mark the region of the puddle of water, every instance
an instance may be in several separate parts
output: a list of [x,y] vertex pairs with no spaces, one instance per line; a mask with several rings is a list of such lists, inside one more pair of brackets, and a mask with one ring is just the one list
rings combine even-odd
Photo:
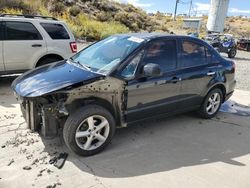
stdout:
[[242,105],[230,100],[227,101],[223,104],[222,105],[220,109],[221,112],[231,113],[242,116],[250,116],[250,107],[248,106]]

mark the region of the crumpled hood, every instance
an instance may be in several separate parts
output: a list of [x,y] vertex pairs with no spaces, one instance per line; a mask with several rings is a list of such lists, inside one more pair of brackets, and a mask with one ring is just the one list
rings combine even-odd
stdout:
[[89,71],[67,62],[66,60],[58,62],[52,64],[46,65],[27,72],[15,79],[12,84],[12,88],[16,93],[18,95],[22,97],[35,97],[43,95],[78,83],[87,81],[91,79],[97,78],[102,76],[102,75],[95,73]]

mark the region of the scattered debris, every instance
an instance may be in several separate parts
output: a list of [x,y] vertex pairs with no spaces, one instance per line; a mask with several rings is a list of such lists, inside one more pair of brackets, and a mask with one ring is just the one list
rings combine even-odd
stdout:
[[31,160],[29,159],[33,158],[33,154],[29,154],[31,155],[27,155],[26,158],[26,159]]
[[[31,133],[27,131],[25,132],[27,133],[20,132],[15,135],[16,136],[12,138],[5,143],[5,146],[19,147],[18,146],[26,143],[26,146],[28,146],[37,142],[39,142],[39,140],[38,139],[30,138],[27,136],[31,135]],[[36,134],[32,134],[32,137],[33,136]],[[37,134],[36,136],[38,136]]]
[[26,147],[25,149],[21,148],[20,149],[18,153],[21,154],[23,154],[27,152],[27,151]]
[[32,163],[31,165],[35,165],[40,161],[37,159],[35,159]]
[[18,115],[14,114],[10,114],[12,115],[4,115],[4,118],[7,119],[13,119]]
[[45,154],[41,157],[39,158],[40,164],[47,164],[48,153],[47,155],[47,153]]
[[47,169],[47,173],[49,174],[53,173],[53,171],[49,169]]
[[42,176],[45,171],[49,174],[53,173],[53,171],[49,169],[45,168],[41,170],[40,170],[38,175],[36,176],[38,177]]
[[61,169],[63,166],[68,156],[68,153],[64,152],[65,153],[60,153],[58,157],[54,157],[51,159],[49,161],[50,164],[55,164],[53,165],[59,169]]
[[46,168],[45,168],[41,170],[40,169],[39,173],[42,173],[48,169]]
[[55,156],[49,160],[49,164],[53,164],[57,161],[57,157]]
[[52,184],[54,185],[49,185],[45,188],[54,188],[58,185],[59,186],[63,185],[59,182],[56,183]]
[[14,159],[11,159],[7,166],[10,166],[13,162],[14,164]]
[[25,166],[24,168],[23,166],[23,170],[29,170],[33,169],[29,166]]

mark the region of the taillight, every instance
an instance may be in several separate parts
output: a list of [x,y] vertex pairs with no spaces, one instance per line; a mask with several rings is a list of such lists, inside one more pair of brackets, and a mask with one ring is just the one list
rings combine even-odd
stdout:
[[75,42],[70,42],[70,46],[72,51],[72,53],[76,53],[77,51],[77,43]]

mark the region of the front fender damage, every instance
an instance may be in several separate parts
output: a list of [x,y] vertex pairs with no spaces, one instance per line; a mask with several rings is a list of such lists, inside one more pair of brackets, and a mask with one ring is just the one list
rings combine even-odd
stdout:
[[101,99],[106,101],[110,103],[114,109],[113,116],[119,118],[120,120],[119,125],[124,126],[125,126],[124,116],[125,114],[124,113],[126,109],[126,101],[125,82],[123,81],[115,78],[109,77],[104,78],[106,79],[100,80],[74,89],[64,92],[66,93],[68,97],[65,103],[66,106],[72,104],[74,101],[79,100],[85,100],[89,102],[96,102],[93,100],[98,99],[96,100]]
[[[49,136],[57,134],[57,129],[63,126],[66,118],[72,113],[76,110],[83,105],[91,104],[92,103],[96,104],[103,105],[111,112],[115,119],[118,127],[126,127],[126,118],[125,113],[127,106],[127,93],[125,89],[126,83],[125,81],[112,77],[105,77],[88,84],[78,84],[74,86],[71,86],[37,98],[34,98],[27,103],[30,104],[29,109],[29,117],[28,119],[34,122],[29,122],[30,126],[29,127],[34,129],[40,126],[42,131],[41,131],[44,136]],[[40,100],[39,98],[43,99],[42,103],[38,104]],[[38,118],[35,116],[40,116]],[[27,114],[26,117],[27,120]]]

